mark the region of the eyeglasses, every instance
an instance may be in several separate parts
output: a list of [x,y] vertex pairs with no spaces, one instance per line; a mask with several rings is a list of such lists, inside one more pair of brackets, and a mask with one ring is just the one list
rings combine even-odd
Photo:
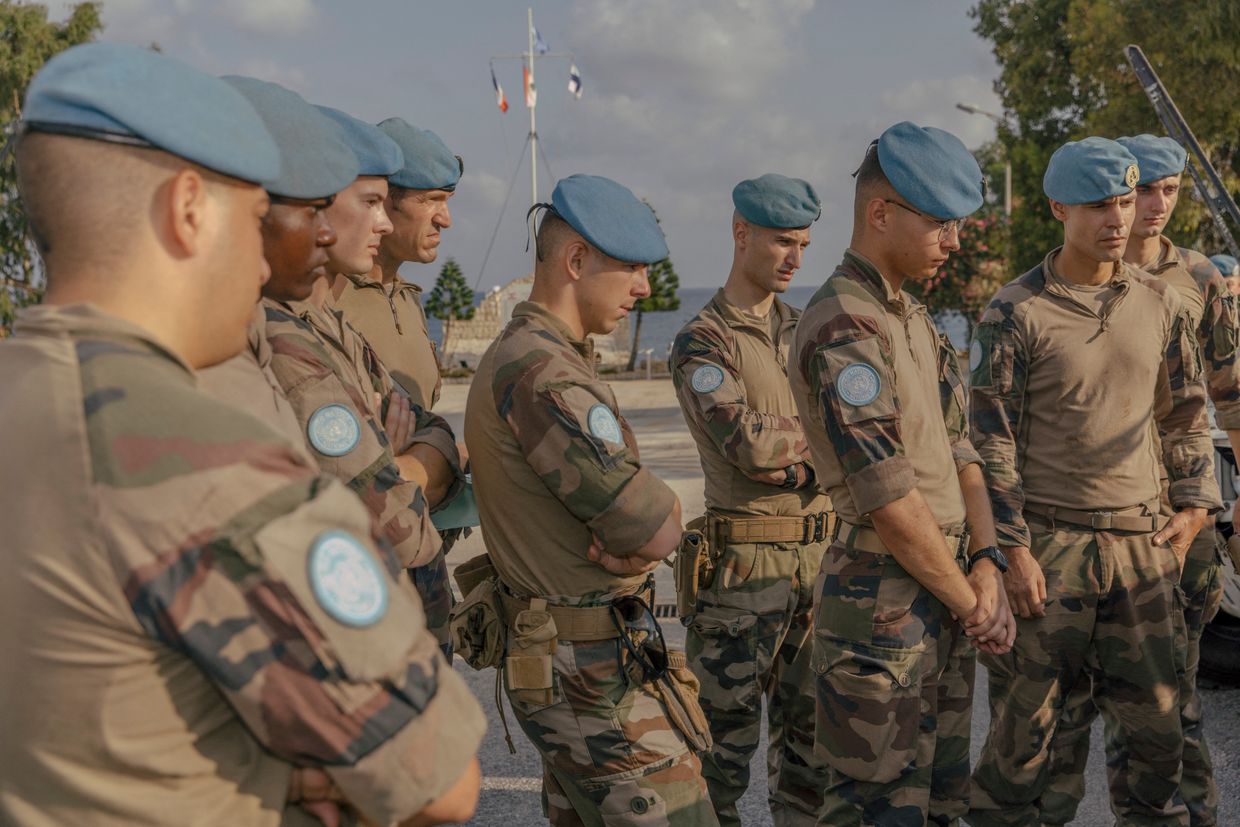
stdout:
[[296,207],[312,207],[318,209],[324,209],[330,207],[334,202],[336,196],[333,194],[322,198],[312,199],[302,199],[269,194],[269,200],[272,205],[284,205]]
[[885,202],[898,206],[905,210],[918,216],[938,227],[939,231],[938,238],[939,242],[945,240],[954,229],[958,235],[964,223],[964,219],[943,220],[939,220],[928,215],[899,201],[891,199],[884,199]]
[[642,670],[643,682],[647,683],[662,679],[668,672],[668,660],[666,643],[661,628],[650,606],[638,596],[630,595],[616,599],[612,604],[612,620],[621,641],[633,660]]

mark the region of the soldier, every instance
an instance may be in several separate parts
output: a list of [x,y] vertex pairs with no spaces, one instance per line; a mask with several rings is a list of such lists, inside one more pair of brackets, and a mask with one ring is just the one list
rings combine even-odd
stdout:
[[[373,268],[366,273],[339,272],[335,277],[329,304],[342,312],[344,317],[364,338],[390,373],[395,384],[417,404],[429,411],[438,399],[440,387],[439,364],[421,303],[422,288],[399,277],[399,266],[408,261],[430,263],[436,259],[441,230],[451,226],[448,203],[462,174],[462,164],[432,131],[417,129],[397,117],[381,122],[378,127],[400,147],[404,162],[388,179],[388,194],[383,204],[393,230],[381,236]],[[429,626],[448,654],[451,650],[448,622],[453,601],[445,555],[459,532],[452,532],[434,559],[411,572],[427,613]]]
[[690,667],[701,683],[702,706],[710,722],[714,748],[703,756],[703,770],[720,823],[740,825],[736,804],[748,786],[750,760],[759,743],[763,695],[769,708],[768,797],[776,824],[814,824],[820,806],[825,768],[814,756],[811,651],[813,585],[827,543],[829,501],[818,486],[787,377],[787,356],[799,312],[776,297],[788,288],[810,242],[810,226],[821,214],[819,198],[807,182],[772,173],[739,183],[732,192],[734,259],[726,284],[676,336],[669,362],[681,409],[698,448],[706,483],[706,534],[715,574],[709,586],[698,594],[695,613],[681,619],[688,625],[686,651]]
[[[1203,373],[1218,427],[1226,431],[1234,451],[1240,449],[1240,364],[1235,356],[1240,330],[1235,299],[1214,266],[1202,253],[1176,246],[1162,233],[1175,207],[1187,158],[1185,150],[1171,138],[1142,135],[1116,140],[1134,155],[1139,166],[1135,219],[1124,255],[1125,262],[1165,281],[1178,295]],[[1183,611],[1187,634],[1186,667],[1180,690],[1181,723],[1184,735],[1183,770],[1180,792],[1189,811],[1191,824],[1212,827],[1217,823],[1218,794],[1202,726],[1200,698],[1195,690],[1201,632],[1217,612],[1223,597],[1217,534],[1208,521],[1190,545],[1179,579],[1184,598]],[[1052,784],[1042,796],[1042,820],[1049,825],[1070,823],[1084,794],[1084,771],[1088,758],[1089,728],[1097,713],[1089,680],[1082,680],[1070,695],[1052,745],[1051,764]],[[1162,467],[1161,516],[1167,520],[1174,515],[1167,493],[1166,467]]]
[[653,579],[645,573],[677,547],[681,531],[679,501],[671,489],[642,466],[633,433],[618,411],[612,390],[597,377],[590,334],[609,334],[649,290],[646,266],[667,256],[666,243],[651,210],[627,189],[606,178],[578,174],[559,181],[537,231],[535,278],[530,300],[514,307],[512,320],[480,360],[467,403],[465,436],[471,459],[484,539],[495,571],[508,633],[505,688],[518,722],[544,759],[543,811],[554,825],[717,825],[698,760],[686,738],[704,747],[705,721],[686,726],[684,713],[700,717],[692,675],[675,655],[669,658],[653,613]]
[[971,699],[975,663],[969,643],[1001,653],[1010,646],[1015,627],[1000,583],[1005,561],[997,550],[980,461],[969,442],[964,388],[954,349],[938,334],[923,305],[901,288],[907,280],[923,281],[933,276],[959,246],[960,222],[983,203],[982,173],[968,149],[951,133],[903,122],[890,127],[869,147],[857,173],[852,240],[842,262],[816,293],[796,326],[790,382],[820,480],[837,514],[833,540],[822,561],[816,584],[813,665],[816,674],[816,751],[828,766],[820,824],[953,824],[967,809]]
[[[459,487],[459,458],[448,423],[414,404],[395,387],[385,369],[367,345],[339,313],[325,308],[329,280],[326,274],[314,281],[307,302],[291,302],[265,297],[266,333],[272,348],[271,369],[295,411],[313,455],[320,467],[343,481],[363,499],[406,568],[431,562],[440,548],[429,510]],[[377,129],[339,111],[319,108],[338,125],[358,160],[359,174],[326,211],[339,237],[328,249],[327,273],[370,266],[377,234],[389,228],[382,206],[387,176],[401,164],[399,148]]]
[[197,390],[193,370],[229,359],[246,346],[246,328],[267,272],[259,227],[268,197],[257,183],[280,175],[278,149],[247,100],[225,83],[149,50],[101,42],[75,47],[51,59],[30,84],[16,151],[21,200],[48,272],[45,304],[22,311],[15,337],[0,346],[0,481],[6,576],[0,580],[0,639],[1,821],[8,825],[309,824],[314,820],[294,805],[309,768],[324,768],[362,816],[381,824],[468,819],[480,784],[475,754],[484,724],[479,708],[426,634],[416,593],[400,579],[389,548],[370,539],[370,516],[338,481],[318,475],[286,441],[254,418]]
[[1240,293],[1240,264],[1235,257],[1225,254],[1218,254],[1208,257],[1210,261],[1219,271],[1232,294]]
[[[1122,261],[1136,213],[1137,159],[1116,141],[1092,137],[1063,145],[1052,156],[1042,183],[1054,216],[1064,224],[1064,245],[1050,252],[1039,266],[1000,289],[982,318],[970,352],[974,442],[984,459],[999,536],[1011,565],[1004,584],[1019,619],[1017,640],[1010,657],[987,658],[992,723],[975,776],[969,821],[975,825],[1035,825],[1043,821],[1044,793],[1057,785],[1054,767],[1047,766],[1065,702],[1077,686],[1089,686],[1106,723],[1112,808],[1122,824],[1188,824],[1188,812],[1178,797],[1183,740],[1177,696],[1184,665],[1184,616],[1175,594],[1180,565],[1209,512],[1219,507],[1204,389],[1198,378],[1196,331],[1174,288]],[[1160,530],[1158,427],[1169,473],[1168,496],[1175,513]]]

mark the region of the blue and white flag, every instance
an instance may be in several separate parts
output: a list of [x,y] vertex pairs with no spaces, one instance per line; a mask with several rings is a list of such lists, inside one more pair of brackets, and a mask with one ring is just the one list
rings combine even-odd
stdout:
[[582,94],[582,83],[579,71],[575,64],[570,64],[568,89],[576,99],[580,99]]
[[533,28],[534,46],[535,52],[540,55],[545,55],[549,53],[550,48],[546,41],[541,36],[536,27]]

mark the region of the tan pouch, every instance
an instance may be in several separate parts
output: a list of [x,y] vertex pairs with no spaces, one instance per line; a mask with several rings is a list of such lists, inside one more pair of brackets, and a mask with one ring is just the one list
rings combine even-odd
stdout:
[[696,612],[697,597],[701,588],[709,582],[713,567],[706,530],[707,517],[699,517],[689,523],[682,535],[673,570],[677,603],[678,616],[683,620],[692,617]]
[[489,553],[482,553],[457,566],[453,573],[453,577],[459,589],[462,598],[467,598],[477,585],[490,578],[496,578],[498,574],[492,563]]
[[[451,608],[449,624],[454,650],[467,664],[478,670],[499,666],[503,658],[506,629],[499,592],[499,580],[493,576],[474,583],[461,602]],[[462,581],[457,568],[458,584]]]
[[666,675],[654,683],[655,690],[662,701],[670,722],[680,731],[690,746],[697,752],[709,751],[713,744],[708,721],[700,704],[700,684],[697,678],[687,666],[685,652],[678,650],[667,650],[668,666]]
[[556,650],[557,630],[554,618],[546,609],[546,600],[536,598],[530,601],[530,607],[518,613],[509,631],[508,655],[504,660],[506,686],[513,694],[515,699],[531,705],[549,705],[554,702],[552,658]]

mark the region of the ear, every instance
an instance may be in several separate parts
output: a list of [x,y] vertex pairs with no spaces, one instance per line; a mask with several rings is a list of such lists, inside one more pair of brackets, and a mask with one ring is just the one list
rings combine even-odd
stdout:
[[870,199],[867,203],[865,211],[867,223],[877,231],[885,233],[889,228],[890,205],[882,198],[876,197]]
[[742,248],[746,246],[749,236],[749,227],[747,223],[743,221],[733,221],[733,237],[736,244]]
[[1061,222],[1066,222],[1066,219],[1068,212],[1067,206],[1053,199],[1048,199],[1051,211],[1054,217]]
[[203,248],[205,236],[213,210],[212,200],[207,190],[207,182],[197,170],[187,168],[181,170],[160,189],[166,194],[166,212],[169,240],[179,258],[196,256]]
[[589,250],[588,246],[582,240],[573,240],[563,245],[562,253],[565,271],[571,281],[579,281],[583,276],[585,263]]

